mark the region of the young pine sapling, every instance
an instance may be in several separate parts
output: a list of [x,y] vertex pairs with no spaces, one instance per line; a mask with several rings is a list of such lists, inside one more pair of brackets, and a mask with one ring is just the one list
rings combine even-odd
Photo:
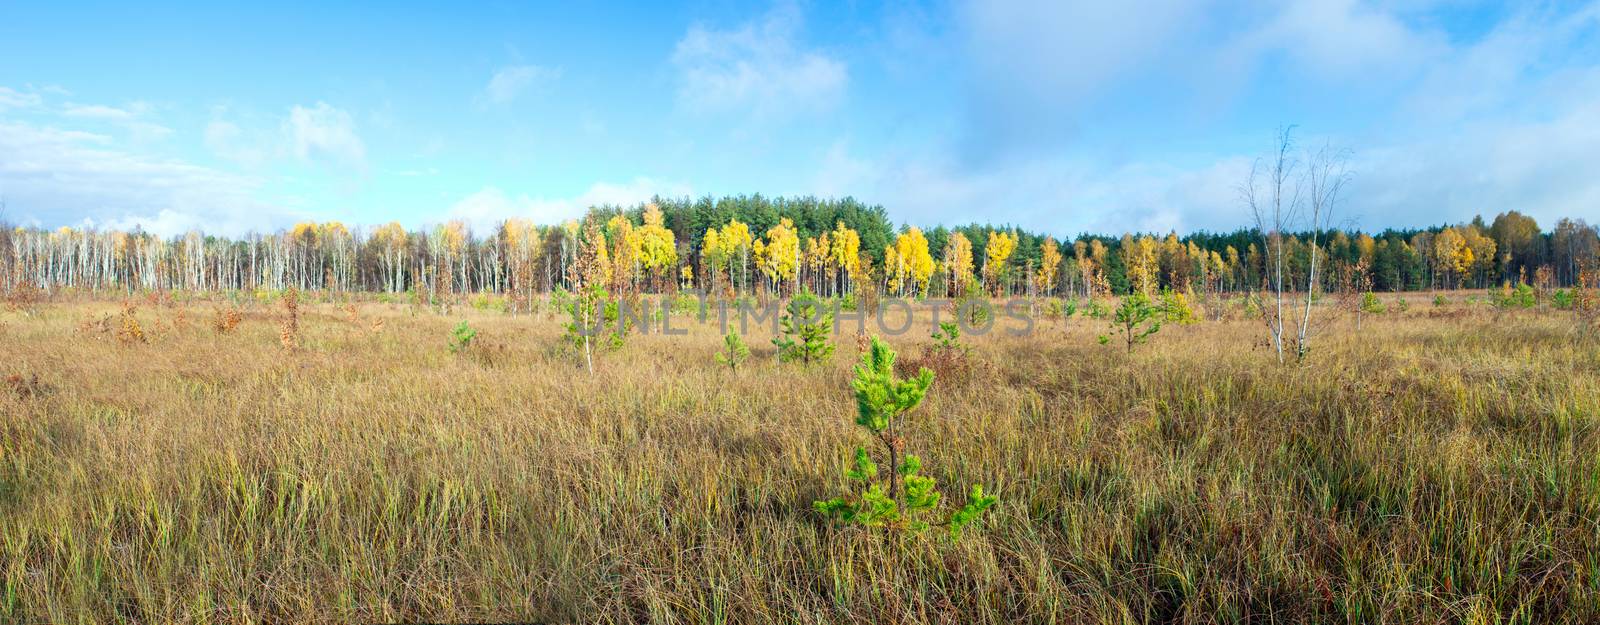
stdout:
[[[857,401],[857,424],[866,429],[879,441],[891,467],[892,475],[880,479],[878,467],[864,447],[857,447],[852,463],[845,471],[846,478],[858,483],[862,491],[853,496],[813,502],[819,513],[841,523],[919,531],[930,527],[927,517],[938,509],[941,498],[934,479],[921,474],[922,464],[918,455],[903,454],[904,442],[898,433],[898,420],[920,404],[932,383],[933,373],[924,367],[915,378],[900,380],[894,376],[895,352],[881,340],[873,338],[869,349],[855,368],[854,388]],[[996,497],[985,494],[981,485],[975,483],[968,493],[966,501],[937,524],[947,528],[952,539],[959,539],[961,531],[997,502]]]
[[716,361],[735,370],[750,356],[750,349],[736,332],[729,332],[724,338],[724,349],[715,355]]
[[956,322],[939,322],[939,328],[932,333],[931,337],[934,341],[934,349],[937,351],[952,352],[964,354],[971,350],[968,346],[960,342],[960,325]]
[[477,330],[471,328],[466,320],[463,320],[453,328],[448,343],[448,347],[451,353],[458,354],[468,349],[477,335]]
[[[1121,334],[1125,341],[1127,353],[1131,353],[1135,344],[1146,342],[1150,336],[1158,332],[1161,327],[1162,308],[1154,305],[1148,297],[1142,293],[1136,292],[1122,299],[1113,314],[1111,326],[1113,334]],[[1109,343],[1111,335],[1102,335],[1098,338],[1101,344]]]
[[806,288],[789,302],[780,321],[781,335],[773,339],[773,344],[777,347],[779,360],[784,362],[799,361],[807,365],[825,360],[832,354],[834,346],[827,341],[833,325],[833,314],[824,309],[821,301]]

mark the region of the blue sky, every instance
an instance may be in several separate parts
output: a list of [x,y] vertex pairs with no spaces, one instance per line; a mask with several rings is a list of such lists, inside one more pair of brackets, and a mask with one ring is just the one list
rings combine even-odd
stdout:
[[651,196],[737,193],[849,195],[888,207],[893,220],[921,225],[1003,221],[1068,236],[1083,231],[1232,229],[1248,221],[1235,190],[1280,124],[1298,124],[1302,144],[1349,148],[1353,175],[1338,221],[1363,228],[1429,225],[1519,209],[1548,226],[1561,215],[1600,221],[1600,2],[1498,4],[1465,0],[1334,0],[1240,1],[828,3],[789,2],[378,4],[77,4],[0,2],[0,187],[12,222],[44,226],[142,227],[159,232],[272,230],[303,219],[420,225],[461,217],[481,229],[508,215],[555,223],[596,203],[633,203]]

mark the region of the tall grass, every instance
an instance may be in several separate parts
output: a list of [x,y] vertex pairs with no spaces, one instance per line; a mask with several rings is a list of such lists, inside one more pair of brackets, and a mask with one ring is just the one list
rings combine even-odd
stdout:
[[[1171,328],[1134,353],[1095,344],[1105,321],[1042,322],[1035,337],[968,336],[972,366],[961,376],[938,380],[903,435],[930,458],[940,484],[989,484],[1002,502],[959,542],[828,526],[810,506],[843,488],[840,469],[857,443],[846,356],[810,369],[777,365],[768,346],[735,371],[716,363],[722,332],[690,323],[689,337],[635,336],[584,375],[555,322],[466,310],[449,319],[371,303],[354,316],[334,305],[300,302],[296,351],[281,348],[282,306],[248,307],[231,334],[169,324],[173,309],[144,308],[148,342],[125,344],[75,330],[79,319],[116,313],[116,304],[50,305],[30,317],[6,312],[0,374],[32,380],[45,392],[0,392],[0,623],[441,621],[886,623],[1597,622],[1600,609],[1600,347],[1556,313],[1475,309],[1443,317],[1429,310],[1328,324],[1306,367],[1280,366],[1258,343],[1259,322],[1245,319]],[[453,358],[442,341],[461,317],[500,347],[495,359]],[[929,341],[921,328],[892,343],[909,355]]]

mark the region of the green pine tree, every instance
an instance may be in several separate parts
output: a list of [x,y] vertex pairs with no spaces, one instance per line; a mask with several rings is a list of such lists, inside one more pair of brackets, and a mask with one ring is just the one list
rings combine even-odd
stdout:
[[715,355],[717,362],[726,365],[731,369],[737,369],[741,363],[745,361],[750,354],[749,348],[738,334],[730,331],[724,338],[724,349]]
[[834,347],[828,340],[832,330],[833,314],[825,310],[821,301],[807,289],[803,290],[788,303],[780,322],[782,334],[772,340],[778,351],[779,359],[784,362],[799,361],[807,365],[825,360],[832,355]]
[[[933,478],[922,475],[922,460],[914,454],[901,455],[905,444],[898,434],[900,418],[921,404],[933,380],[933,373],[924,367],[915,378],[897,379],[894,373],[895,351],[875,336],[869,349],[855,368],[854,388],[857,402],[856,423],[872,434],[880,443],[894,472],[886,478],[880,478],[878,467],[864,447],[858,447],[844,475],[862,490],[853,496],[813,502],[816,511],[841,523],[919,531],[931,526],[926,518],[939,507],[942,497]],[[963,504],[951,512],[940,525],[947,528],[952,539],[958,539],[962,531],[998,501],[995,496],[985,494],[981,485],[973,484]]]

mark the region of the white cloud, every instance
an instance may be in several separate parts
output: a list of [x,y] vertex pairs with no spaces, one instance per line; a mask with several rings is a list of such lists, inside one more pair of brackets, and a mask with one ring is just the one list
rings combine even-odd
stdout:
[[171,235],[191,227],[203,226],[207,232],[238,233],[251,229],[268,229],[284,218],[286,211],[254,199],[262,181],[177,160],[140,155],[118,147],[114,139],[100,134],[0,121],[0,180],[4,181],[11,217],[23,222],[56,225],[85,222],[128,228],[136,224],[161,235]]
[[366,147],[355,131],[351,114],[320,101],[313,107],[294,106],[283,126],[288,138],[292,154],[304,161],[327,160],[339,165],[362,171],[366,170]]
[[134,112],[129,110],[102,105],[87,105],[68,103],[61,114],[70,117],[115,121],[124,121],[132,119],[138,115]]
[[147,143],[164,139],[173,133],[172,129],[148,119],[153,107],[146,102],[133,102],[121,107],[93,104],[81,104],[68,102],[59,113],[69,119],[101,122],[119,127],[125,130],[131,140],[137,143]]
[[1358,0],[1297,0],[1282,4],[1282,10],[1265,26],[1250,36],[1264,53],[1281,50],[1295,58],[1323,78],[1354,79],[1372,82],[1376,77],[1410,73],[1427,65],[1449,50],[1443,33],[1410,26],[1395,11],[1368,5]]
[[796,40],[803,21],[798,8],[792,4],[783,4],[776,7],[762,19],[728,31],[713,30],[699,24],[693,25],[677,45],[671,60],[680,73],[678,102],[686,108],[700,113],[748,112],[759,118],[782,117],[800,112],[829,110],[842,99],[848,80],[846,64],[821,52],[802,48]]
[[589,207],[605,205],[631,205],[645,201],[656,195],[669,196],[681,196],[690,194],[689,186],[640,177],[626,183],[596,183],[580,195],[570,198],[537,198],[524,195],[510,196],[498,187],[487,187],[456,202],[447,212],[450,219],[462,219],[479,232],[487,232],[502,220],[514,217],[528,219],[540,224],[555,224],[568,219],[581,217]]
[[560,70],[547,68],[535,65],[516,65],[501,68],[494,73],[480,97],[482,101],[496,105],[509,104],[522,94],[539,84],[557,80],[560,76]]
[[240,127],[232,122],[220,119],[212,119],[204,129],[203,139],[207,148],[224,159],[247,165],[258,165],[265,161],[266,153],[243,143],[240,138],[242,134]]
[[10,109],[25,109],[41,106],[42,98],[36,93],[30,91],[26,92],[19,91],[6,87],[0,87],[0,113]]

